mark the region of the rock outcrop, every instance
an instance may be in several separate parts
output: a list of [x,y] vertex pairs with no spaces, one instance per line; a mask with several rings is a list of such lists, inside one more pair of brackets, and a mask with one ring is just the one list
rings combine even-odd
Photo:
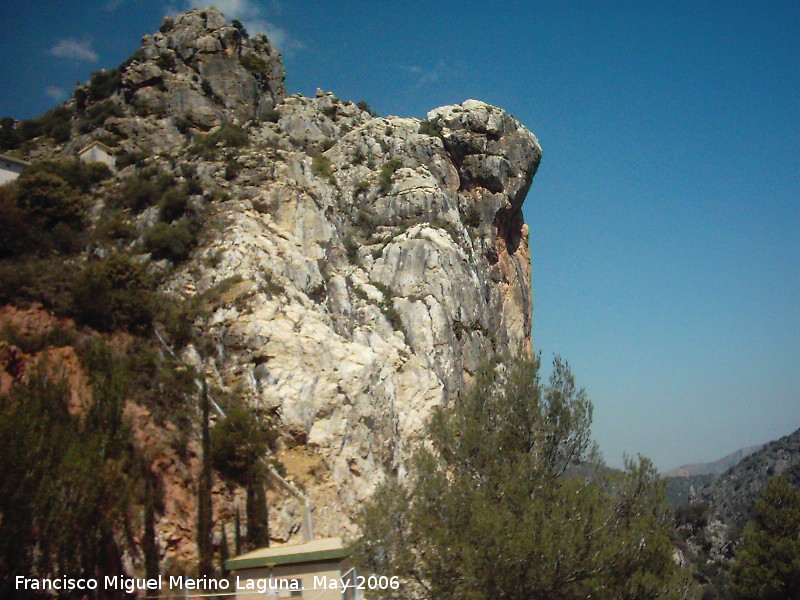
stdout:
[[[425,419],[435,405],[458,401],[480,363],[496,353],[532,356],[529,234],[520,211],[542,154],[536,137],[504,110],[473,100],[432,110],[425,120],[378,116],[321,90],[313,98],[285,94],[281,57],[263,36],[247,38],[212,8],[165,20],[160,32],[143,37],[142,49],[118,69],[119,82],[112,92],[75,109],[88,115],[104,102],[109,116],[52,152],[67,155],[90,139],[103,139],[139,162],[118,160],[117,184],[155,168],[183,182],[192,177],[203,190],[192,192],[191,207],[203,217],[199,241],[188,260],[174,265],[164,259],[151,265],[163,278],[162,290],[179,299],[208,298],[209,308],[192,322],[199,341],[183,349],[184,359],[197,365],[217,386],[238,393],[256,410],[272,412],[277,419],[288,477],[304,487],[313,504],[318,535],[356,535],[355,516],[389,469],[404,475],[404,460],[423,437]],[[297,502],[277,489],[271,493],[272,537],[286,541],[300,522]],[[128,248],[146,260],[141,235],[158,218],[158,205],[128,216],[141,237]],[[212,136],[228,127],[245,136],[246,142],[233,145]]]

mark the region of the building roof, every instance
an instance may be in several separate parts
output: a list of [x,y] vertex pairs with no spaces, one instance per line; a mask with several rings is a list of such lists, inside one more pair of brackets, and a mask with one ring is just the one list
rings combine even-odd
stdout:
[[76,153],[80,156],[95,146],[103,150],[110,155],[114,153],[114,152],[111,148],[99,141],[94,140]]
[[16,164],[22,166],[28,166],[30,163],[24,160],[8,155],[4,154],[0,154],[0,160],[2,160]]
[[351,555],[351,549],[343,544],[340,537],[319,539],[304,543],[277,547],[268,547],[257,549],[229,560],[225,564],[227,569],[236,570],[252,568],[325,561],[345,558]]

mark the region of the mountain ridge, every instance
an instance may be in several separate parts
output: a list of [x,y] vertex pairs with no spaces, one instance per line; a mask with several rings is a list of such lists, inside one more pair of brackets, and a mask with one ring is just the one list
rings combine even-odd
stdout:
[[750,455],[764,447],[767,444],[758,444],[750,446],[746,446],[728,454],[714,461],[686,464],[675,468],[661,474],[662,478],[677,477],[686,477],[700,475],[719,475],[740,462]]

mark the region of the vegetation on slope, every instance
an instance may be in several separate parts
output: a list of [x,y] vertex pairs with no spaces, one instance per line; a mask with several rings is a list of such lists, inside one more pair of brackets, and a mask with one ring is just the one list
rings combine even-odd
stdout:
[[586,460],[594,448],[590,439],[591,405],[565,364],[556,360],[550,384],[544,386],[538,379],[538,364],[514,363],[505,371],[490,363],[478,375],[472,391],[460,401],[435,412],[427,427],[431,445],[418,448],[413,457],[407,489],[390,475],[363,513],[364,536],[358,553],[362,566],[377,573],[396,573],[427,598],[609,598],[684,598],[690,589],[673,560],[669,533],[670,515],[663,488],[650,462],[629,463],[625,473],[613,479],[598,471],[595,480],[566,476],[568,467]]

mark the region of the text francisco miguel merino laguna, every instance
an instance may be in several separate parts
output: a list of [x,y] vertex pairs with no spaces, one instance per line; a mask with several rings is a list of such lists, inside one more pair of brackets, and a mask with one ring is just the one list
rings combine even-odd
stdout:
[[[270,578],[254,579],[240,579],[237,575],[233,581],[226,578],[171,576],[167,577],[161,576],[153,578],[135,578],[123,576],[105,576],[102,581],[104,590],[121,590],[131,594],[136,591],[161,590],[165,582],[171,590],[225,591],[232,590],[263,592],[275,590],[301,590],[299,579]],[[93,578],[73,578],[65,577],[41,579],[15,576],[15,586],[16,590],[32,590],[56,592],[98,590],[100,580]],[[334,577],[314,576],[314,585],[315,589],[343,589],[354,586],[352,582]]]

